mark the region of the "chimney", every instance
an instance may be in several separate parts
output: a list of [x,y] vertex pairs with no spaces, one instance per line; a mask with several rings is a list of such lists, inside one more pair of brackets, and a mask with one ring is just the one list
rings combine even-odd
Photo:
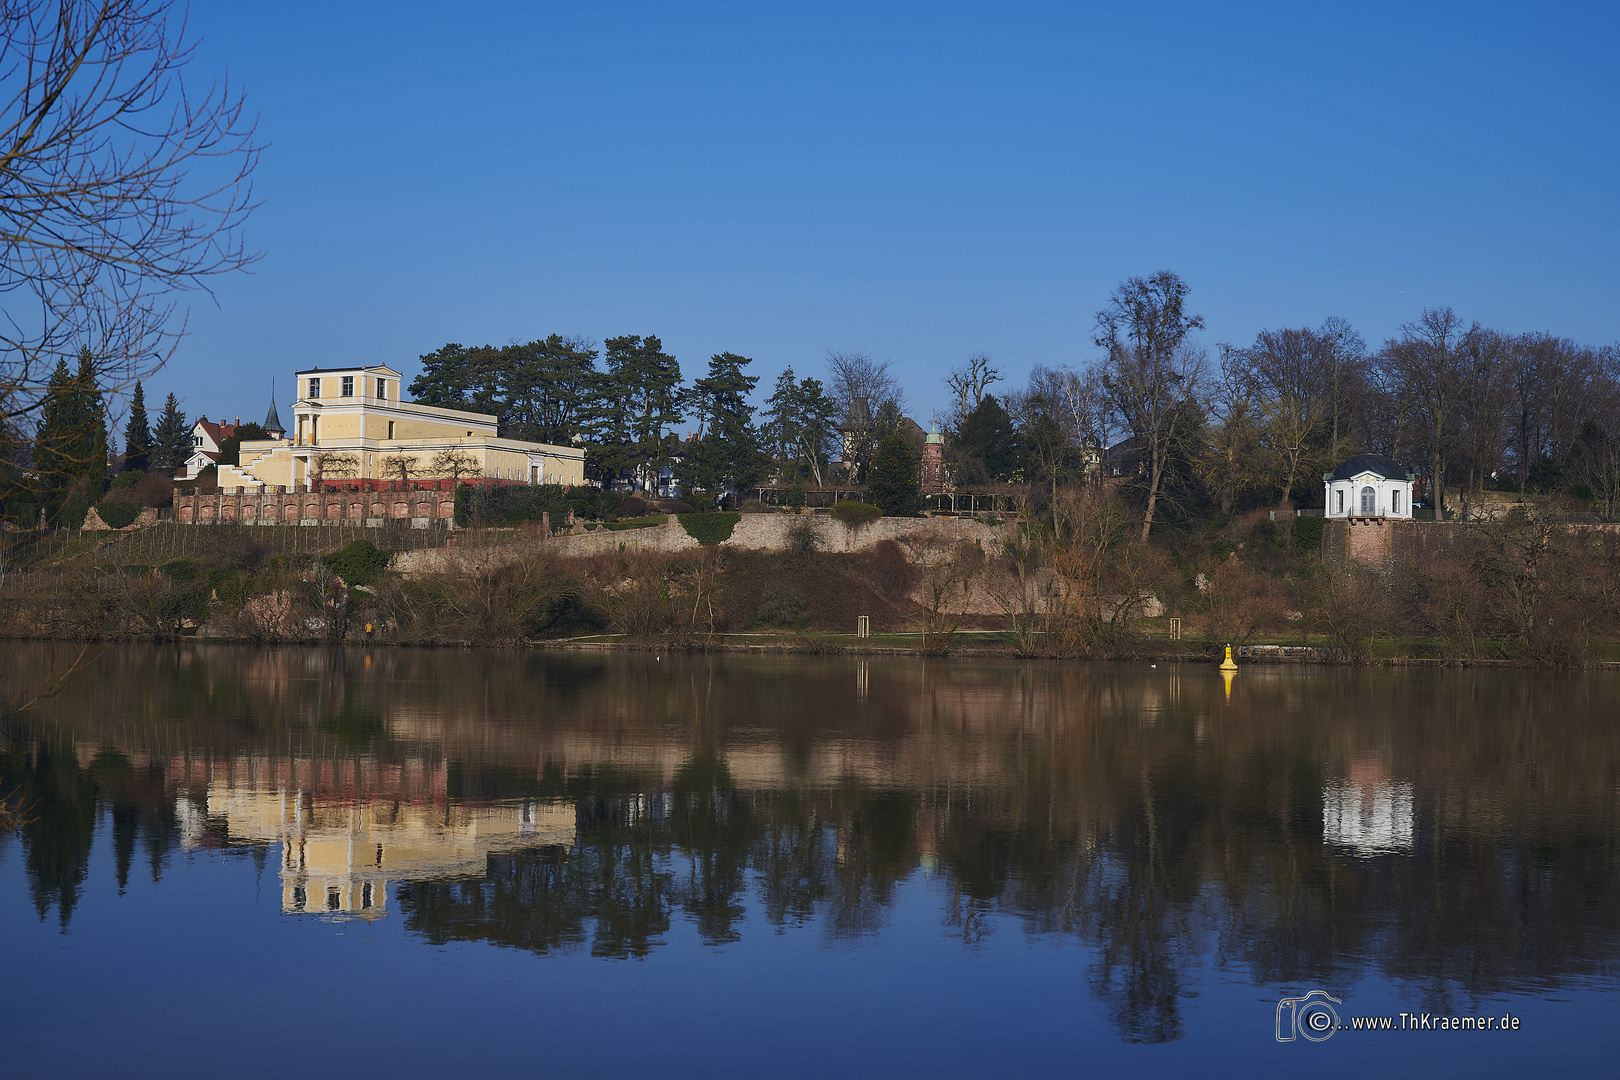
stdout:
[[240,419],[239,415],[233,418],[233,426],[240,426]]

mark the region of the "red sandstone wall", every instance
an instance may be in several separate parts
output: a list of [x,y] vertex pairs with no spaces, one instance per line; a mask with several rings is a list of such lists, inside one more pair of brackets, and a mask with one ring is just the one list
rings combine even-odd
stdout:
[[241,522],[246,523],[294,523],[309,519],[358,521],[370,518],[405,520],[416,518],[452,519],[454,512],[454,497],[451,491],[427,487],[408,490],[378,491],[355,490],[322,492],[234,489],[211,494],[175,495],[173,519],[181,523]]

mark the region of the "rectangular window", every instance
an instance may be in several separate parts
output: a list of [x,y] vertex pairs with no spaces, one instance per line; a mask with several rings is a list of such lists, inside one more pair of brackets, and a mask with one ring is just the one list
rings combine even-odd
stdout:
[[353,376],[345,376],[341,378],[340,393],[340,397],[353,397],[355,388]]
[[311,399],[317,399],[321,396],[320,391],[320,378],[310,378],[308,381],[308,390],[307,397]]
[[310,422],[310,441],[312,445],[318,444],[318,417],[311,417]]
[[200,436],[194,436],[194,446],[199,447],[203,446],[203,438]]
[[387,432],[387,438],[392,441],[395,437],[395,421],[388,421]]
[[1391,509],[1393,514],[1398,515],[1401,513],[1401,495],[1399,491],[1395,491],[1391,493]]
[[376,395],[379,400],[387,400],[385,379],[379,378],[376,381]]
[[1335,506],[1334,510],[1335,514],[1343,514],[1344,508],[1344,493],[1341,489],[1335,492]]

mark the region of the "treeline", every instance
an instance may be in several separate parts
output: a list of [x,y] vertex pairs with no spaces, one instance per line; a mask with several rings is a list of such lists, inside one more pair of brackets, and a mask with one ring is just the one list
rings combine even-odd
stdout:
[[[1583,345],[1549,333],[1510,334],[1465,321],[1449,308],[1428,309],[1375,350],[1346,322],[1332,317],[1318,326],[1261,330],[1251,343],[1208,348],[1196,339],[1205,322],[1187,309],[1188,285],[1172,272],[1124,281],[1094,319],[1095,361],[1078,369],[1035,367],[1025,388],[997,397],[988,389],[1003,378],[987,357],[977,355],[947,378],[953,397],[948,454],[960,483],[1014,482],[1050,488],[1096,474],[1124,477],[1140,511],[1144,537],[1160,519],[1189,523],[1270,505],[1321,506],[1321,474],[1355,453],[1381,453],[1416,471],[1437,514],[1467,509],[1482,490],[1561,495],[1609,517],[1620,502],[1620,350]],[[1460,492],[1462,507],[1447,507],[1447,488]]]
[[142,382],[135,382],[122,432],[122,453],[112,427],[110,408],[95,359],[85,351],[75,370],[60,360],[48,382],[32,438],[14,427],[0,428],[0,518],[26,528],[44,520],[48,525],[81,528],[90,506],[107,507],[103,516],[126,526],[142,506],[166,506],[172,499],[170,476],[184,465],[192,450],[191,425],[174,395],[169,393],[155,427],[149,421]]
[[422,372],[408,387],[414,401],[496,415],[502,436],[561,445],[584,445],[590,478],[605,484],[653,480],[667,468],[685,488],[713,492],[744,488],[766,481],[828,483],[832,467],[846,449],[853,455],[856,482],[861,482],[880,442],[903,423],[903,394],[888,365],[859,353],[829,353],[827,380],[798,376],[790,367],[778,377],[765,407],[756,411],[750,399],[760,379],[747,373],[753,359],[730,352],[713,354],[704,374],[685,383],[679,363],[656,336],[625,335],[606,339],[600,348],[586,338],[554,336],[502,347],[449,344],[420,358]]

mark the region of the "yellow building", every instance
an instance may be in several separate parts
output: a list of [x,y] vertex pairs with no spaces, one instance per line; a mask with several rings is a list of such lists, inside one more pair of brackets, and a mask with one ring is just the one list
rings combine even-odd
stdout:
[[211,783],[207,791],[207,817],[225,820],[231,839],[281,844],[282,909],[285,913],[373,919],[387,916],[388,885],[394,882],[484,877],[491,854],[543,847],[573,847],[576,833],[576,812],[572,806],[555,800],[513,800],[484,805],[449,803],[410,804],[388,799],[345,796],[280,786],[232,785],[228,781]]
[[220,466],[218,481],[221,488],[279,486],[308,489],[315,481],[481,479],[519,483],[576,485],[584,482],[583,449],[498,437],[496,416],[406,402],[401,395],[401,374],[381,365],[330,369],[314,368],[294,373],[300,397],[292,404],[293,425],[282,437],[241,443],[239,466]]

